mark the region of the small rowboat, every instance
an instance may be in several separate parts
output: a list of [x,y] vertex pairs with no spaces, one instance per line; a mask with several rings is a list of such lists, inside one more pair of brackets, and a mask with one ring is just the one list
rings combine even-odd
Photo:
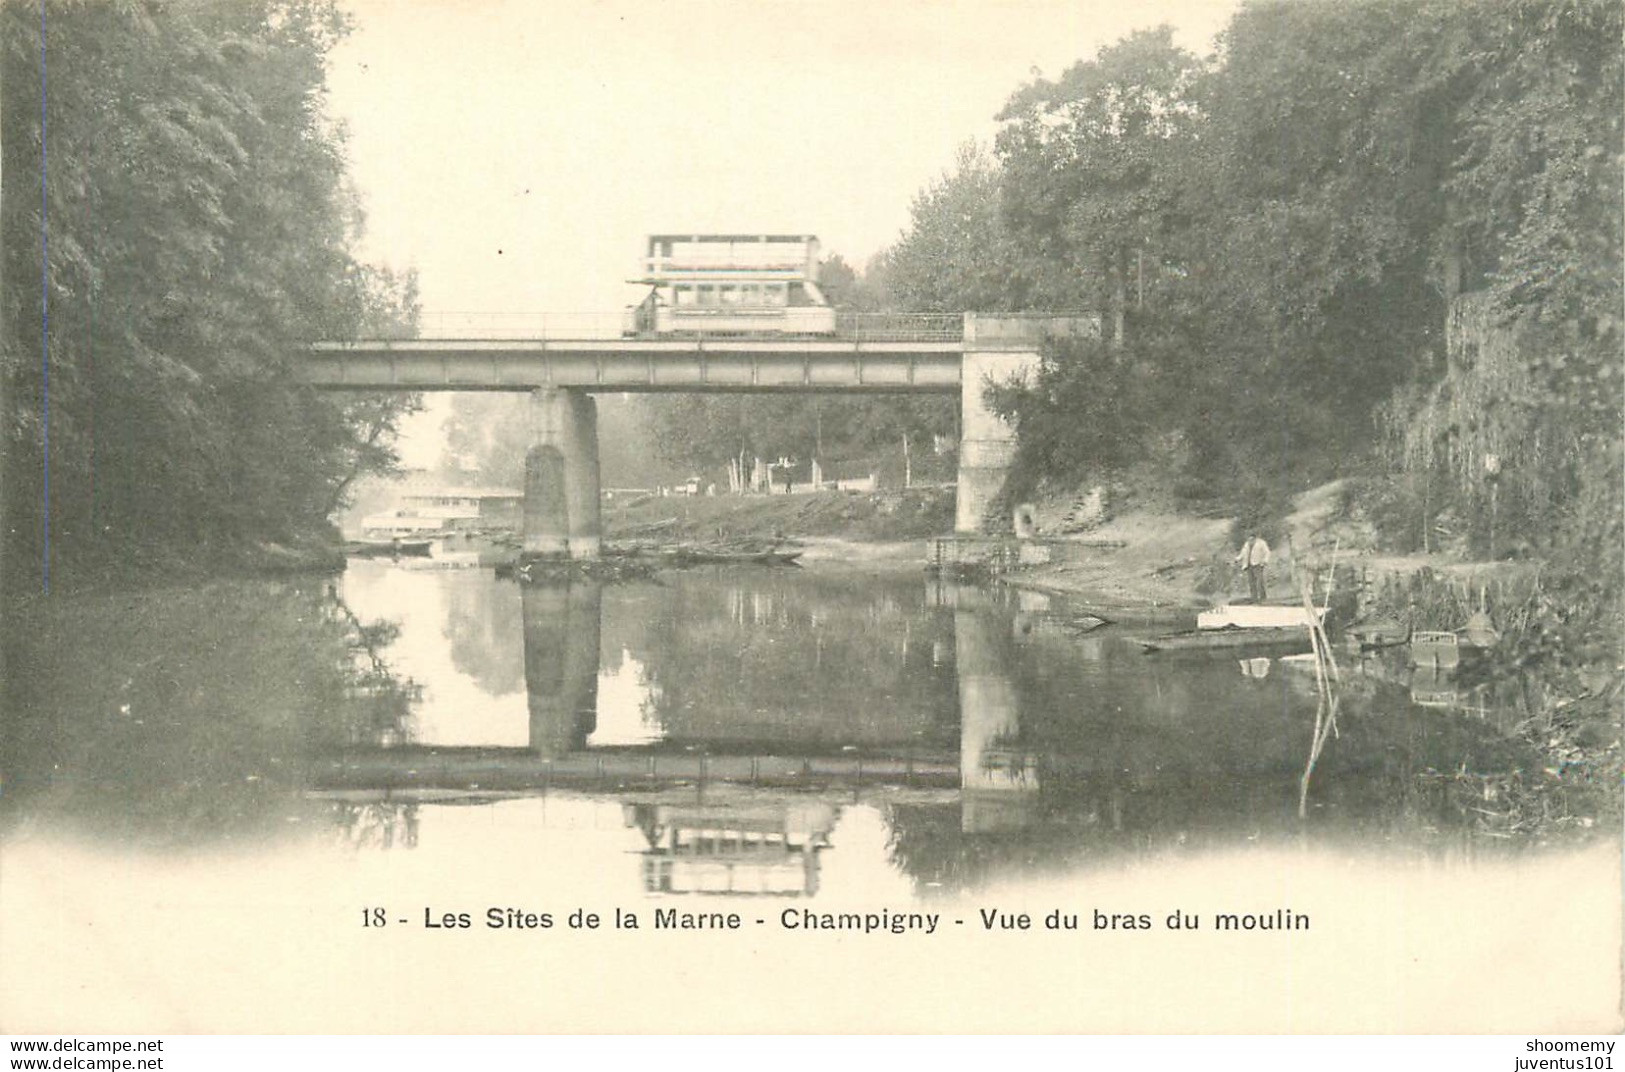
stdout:
[[1415,631],[1410,640],[1410,654],[1413,665],[1441,670],[1457,667],[1461,660],[1461,640],[1454,632],[1434,631]]
[[1379,618],[1364,621],[1347,626],[1345,633],[1357,642],[1362,651],[1373,651],[1403,645],[1409,641],[1411,634],[1410,628],[1393,619]]
[[1258,629],[1263,628],[1305,627],[1312,621],[1319,621],[1326,612],[1322,609],[1316,609],[1313,615],[1301,604],[1290,605],[1268,604],[1227,604],[1199,613],[1197,617],[1197,628],[1203,630],[1216,630],[1228,628]]
[[1491,648],[1497,644],[1500,636],[1488,614],[1482,611],[1471,615],[1458,634],[1464,647],[1475,648]]
[[800,550],[785,551],[773,550],[751,551],[714,550],[703,548],[679,547],[664,551],[661,555],[674,565],[747,564],[781,566],[797,565],[804,552]]
[[1061,622],[1063,627],[1075,633],[1086,634],[1105,626],[1112,624],[1112,620],[1098,615],[1086,614],[1077,617],[1068,619]]

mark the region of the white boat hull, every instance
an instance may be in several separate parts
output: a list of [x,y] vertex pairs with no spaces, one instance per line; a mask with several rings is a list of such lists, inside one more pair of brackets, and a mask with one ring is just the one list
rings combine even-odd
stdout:
[[1197,625],[1198,629],[1247,628],[1282,628],[1308,625],[1313,621],[1318,621],[1324,612],[1317,609],[1312,620],[1308,611],[1302,606],[1241,604],[1221,606],[1198,614]]

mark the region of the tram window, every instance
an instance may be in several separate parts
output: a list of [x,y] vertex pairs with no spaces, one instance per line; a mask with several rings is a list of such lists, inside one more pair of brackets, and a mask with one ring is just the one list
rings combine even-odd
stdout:
[[723,305],[732,306],[740,303],[740,288],[733,285],[723,285],[719,287],[720,295],[720,303]]
[[701,284],[696,287],[697,304],[701,306],[713,306],[717,304],[716,288],[708,284]]
[[692,286],[686,285],[676,285],[674,289],[674,303],[679,306],[687,306],[695,304],[696,295]]
[[787,304],[786,286],[782,284],[770,284],[764,287],[764,304],[771,306],[781,307]]
[[753,307],[760,306],[762,302],[761,286],[757,284],[741,284],[740,289],[740,304]]

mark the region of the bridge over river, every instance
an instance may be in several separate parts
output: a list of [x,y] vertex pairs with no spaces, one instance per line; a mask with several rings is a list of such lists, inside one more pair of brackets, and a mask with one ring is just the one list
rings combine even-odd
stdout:
[[1027,375],[1037,366],[1046,339],[1099,333],[1099,319],[1092,316],[886,316],[872,321],[847,319],[833,336],[748,338],[717,336],[618,338],[580,326],[580,319],[435,324],[435,337],[314,343],[301,366],[305,381],[325,390],[436,390],[529,392],[532,399],[533,446],[527,455],[523,547],[526,555],[597,557],[601,543],[595,392],[825,392],[958,393],[962,406],[955,531],[979,531],[1014,459],[1014,430],[984,405],[985,385]]

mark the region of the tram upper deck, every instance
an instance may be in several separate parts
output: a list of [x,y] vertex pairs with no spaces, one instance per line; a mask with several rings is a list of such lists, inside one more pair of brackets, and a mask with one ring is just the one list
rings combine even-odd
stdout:
[[633,337],[704,335],[833,335],[837,317],[816,282],[819,264],[819,240],[813,235],[661,234],[648,236],[640,276],[629,281],[651,287],[645,300],[627,311],[623,333]]

